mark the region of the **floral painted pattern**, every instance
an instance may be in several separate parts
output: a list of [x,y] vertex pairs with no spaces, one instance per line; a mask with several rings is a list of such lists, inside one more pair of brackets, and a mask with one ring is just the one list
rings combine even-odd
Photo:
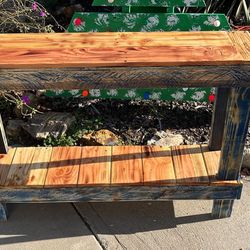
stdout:
[[160,6],[167,7],[175,7],[173,6],[180,7],[205,7],[205,3],[204,0],[116,0],[112,1],[106,0],[94,0],[93,2],[93,6],[147,6],[153,6],[162,7]]
[[209,31],[230,30],[230,27],[225,16],[221,14],[202,14],[180,13],[173,14],[167,13],[92,13],[91,15],[88,13],[76,13],[73,18],[68,29],[69,32],[138,32],[167,31]]
[[159,100],[182,101],[204,101],[208,102],[210,100],[210,96],[214,94],[214,90],[209,88],[169,88],[165,89],[101,89],[79,90],[57,91],[53,91],[51,90],[46,92],[46,95],[50,97],[58,96],[65,97],[80,97],[94,99],[104,98],[113,99],[117,99],[140,100]]

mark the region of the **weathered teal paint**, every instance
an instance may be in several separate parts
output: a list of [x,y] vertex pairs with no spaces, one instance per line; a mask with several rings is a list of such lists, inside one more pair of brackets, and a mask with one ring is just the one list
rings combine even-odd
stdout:
[[223,218],[230,217],[232,212],[234,201],[235,200],[214,200],[213,205],[212,213],[212,217],[220,219],[221,218]]
[[0,188],[0,202],[12,203],[19,202],[25,203],[26,202],[89,202],[100,201],[104,202],[119,201],[150,201],[173,200],[207,199],[240,199],[242,186],[239,182],[239,185],[215,186],[210,185],[204,186],[205,185],[184,186],[178,185],[174,186],[172,185],[156,186],[152,185],[146,186],[104,186],[88,187],[88,186],[73,188],[23,188],[25,189],[17,188]]
[[[243,157],[243,153],[246,137],[247,135],[250,116],[250,87],[246,88],[234,87],[236,88],[232,88],[230,93],[227,108],[227,116],[224,131],[220,162],[217,179],[222,180],[235,180],[239,179],[239,175],[241,167]],[[219,201],[214,201],[213,209],[212,213],[214,217],[221,218],[230,216],[233,206],[233,200],[227,200],[223,199]]]
[[7,208],[5,203],[0,203],[0,221],[7,221]]
[[229,99],[227,109],[227,115],[225,127],[223,135],[224,139],[221,152],[221,158],[219,170],[218,175],[219,180],[238,180],[242,161],[245,142],[248,130],[249,121],[250,117],[250,87],[246,88],[235,87],[231,89],[231,94],[230,92]]

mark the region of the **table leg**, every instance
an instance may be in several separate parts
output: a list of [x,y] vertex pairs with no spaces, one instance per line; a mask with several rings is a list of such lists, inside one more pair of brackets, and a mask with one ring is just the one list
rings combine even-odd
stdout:
[[[243,152],[246,138],[248,130],[249,119],[250,115],[250,88],[243,88],[237,87],[231,89],[228,102],[227,109],[227,114],[225,126],[223,136],[223,140],[218,174],[217,176],[218,180],[238,180],[242,161],[243,157]],[[230,217],[233,204],[233,200],[218,200],[214,202],[212,215],[217,218]]]
[[0,203],[0,221],[7,221],[7,211],[6,204],[4,203]]

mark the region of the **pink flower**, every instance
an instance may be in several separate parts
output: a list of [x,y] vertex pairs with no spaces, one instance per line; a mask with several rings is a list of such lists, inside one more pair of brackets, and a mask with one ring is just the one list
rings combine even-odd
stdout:
[[36,3],[35,1],[32,5],[32,7],[33,11],[37,11],[38,7],[37,1]]
[[45,17],[46,15],[44,11],[42,10],[41,9],[40,15],[41,17]]

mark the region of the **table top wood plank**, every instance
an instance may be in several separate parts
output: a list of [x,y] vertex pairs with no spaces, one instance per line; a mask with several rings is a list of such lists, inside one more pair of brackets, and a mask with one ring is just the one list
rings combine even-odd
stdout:
[[26,187],[29,179],[29,172],[31,167],[32,161],[36,148],[34,147],[19,147],[21,148],[17,148],[14,157],[8,174],[6,179],[5,186],[9,186],[16,187],[14,186],[22,187]]
[[78,186],[91,185],[108,185],[110,184],[111,172],[111,146],[87,146],[82,149],[82,154],[79,174],[78,185]]
[[54,147],[52,153],[50,162],[48,168],[48,170],[44,187],[46,188],[49,187],[72,187],[77,186],[78,177],[80,164],[81,162],[81,157],[82,147]]
[[142,155],[141,146],[115,146],[113,147],[112,148],[112,156],[111,185],[135,185],[133,184],[142,185],[143,183],[143,174]]
[[144,185],[150,184],[155,185],[163,184],[170,183],[168,184],[176,183],[174,168],[172,160],[171,152],[171,148],[167,146],[142,146],[143,171]]
[[221,151],[210,151],[207,145],[203,145],[201,146],[203,155],[207,170],[209,178],[211,182],[213,181],[217,181],[216,178],[216,176],[218,172],[220,156]]
[[6,179],[8,174],[11,167],[12,162],[15,154],[16,148],[10,148],[7,154],[0,154],[0,186],[1,186],[5,185]]
[[197,183],[204,182],[208,183],[209,181],[205,163],[202,154],[201,149],[199,145],[180,145],[182,146],[177,146],[171,147],[172,149],[173,160],[175,169],[176,178],[176,182],[179,183]]
[[[236,42],[231,39],[227,32],[168,32],[134,33],[101,33],[95,34],[85,33],[79,34],[75,33],[39,34],[7,34],[0,35],[0,69],[37,68],[93,67],[112,67],[123,66],[127,67],[136,66],[178,66],[225,65],[250,64],[250,59],[248,55],[249,49],[247,45],[242,48],[241,42]],[[241,41],[248,40],[248,35],[244,36],[235,32],[234,36],[240,37]]]
[[46,175],[47,175],[48,167],[51,157],[53,147],[36,147],[35,150],[32,160],[32,162],[30,166],[28,178],[26,185],[28,186],[37,187],[43,187],[45,183]]

